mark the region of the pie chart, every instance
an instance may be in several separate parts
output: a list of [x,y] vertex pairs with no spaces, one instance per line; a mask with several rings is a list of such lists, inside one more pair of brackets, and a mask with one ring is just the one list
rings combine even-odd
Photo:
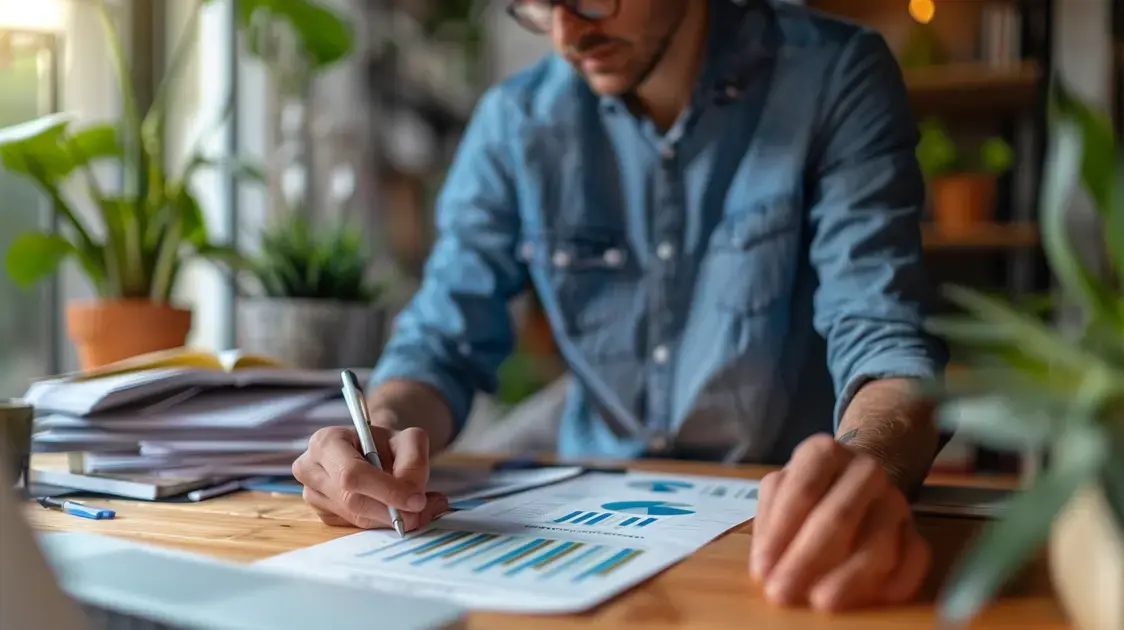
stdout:
[[688,482],[672,480],[645,480],[629,482],[628,486],[632,488],[653,492],[662,493],[673,493],[693,488],[693,484]]
[[621,501],[602,504],[602,509],[626,513],[653,516],[665,516],[688,515],[695,513],[688,504],[659,501]]

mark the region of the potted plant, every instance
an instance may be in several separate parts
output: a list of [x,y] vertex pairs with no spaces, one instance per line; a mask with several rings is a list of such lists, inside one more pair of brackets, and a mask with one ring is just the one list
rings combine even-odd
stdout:
[[[75,127],[73,117],[61,113],[0,130],[0,163],[10,171],[31,179],[48,197],[61,226],[60,232],[29,232],[15,239],[6,257],[7,271],[18,285],[29,286],[57,272],[62,262],[74,257],[95,289],[96,299],[67,304],[66,318],[68,333],[78,350],[81,368],[90,369],[140,354],[183,346],[191,326],[192,311],[171,301],[179,271],[195,256],[230,258],[233,253],[209,241],[201,210],[190,187],[194,173],[213,164],[198,148],[179,170],[166,167],[166,115],[180,73],[189,58],[193,36],[205,0],[196,3],[183,40],[174,48],[166,76],[147,111],[141,112],[132,85],[132,71],[126,60],[125,47],[104,0],[97,1],[116,68],[124,111],[123,121]],[[338,59],[340,29],[327,27],[322,6],[308,0],[243,0],[239,5],[244,28],[260,22],[260,16],[288,21],[314,58]],[[99,180],[94,168],[104,163],[117,166],[124,175],[124,186],[113,192]],[[67,193],[72,179],[81,179],[95,213],[85,217]],[[239,174],[259,176],[254,169],[234,164]]]
[[[7,170],[29,178],[49,197],[61,228],[58,232],[32,232],[19,235],[5,257],[8,272],[18,285],[29,286],[56,272],[63,261],[74,257],[91,283],[97,298],[69,303],[66,312],[67,331],[77,347],[82,369],[93,368],[140,353],[183,346],[191,325],[191,311],[171,302],[179,270],[194,256],[214,254],[222,250],[209,242],[201,211],[189,185],[194,172],[212,163],[198,150],[177,172],[164,166],[166,111],[177,74],[187,60],[188,46],[180,45],[170,63],[169,74],[146,112],[139,112],[123,44],[106,4],[100,2],[102,21],[117,71],[125,115],[119,124],[100,123],[77,128],[71,115],[58,114],[0,130],[0,161]],[[126,182],[120,191],[109,191],[94,170],[104,162],[120,168]],[[91,216],[84,216],[67,193],[72,179],[81,179],[94,211]],[[198,19],[198,8],[192,18],[192,26]]]
[[[1064,296],[1076,302],[1082,320],[1075,327],[1056,327],[1039,314],[963,288],[950,289],[949,297],[967,313],[933,320],[931,328],[960,346],[970,358],[970,369],[949,378],[939,389],[938,412],[942,422],[980,444],[1011,451],[1043,454],[1042,463],[1027,488],[1012,500],[1003,519],[990,523],[957,565],[939,602],[942,618],[954,622],[968,622],[1029,559],[1045,546],[1055,589],[1074,624],[1083,630],[1124,628],[1124,450],[1124,292],[1120,283],[1124,269],[1124,149],[1117,146],[1110,118],[1077,98],[1056,78],[1050,89],[1051,148],[1044,179],[1040,217],[1046,255]],[[1109,272],[1081,258],[1092,248],[1074,242],[1067,229],[1068,211],[1079,181],[1099,212]]]
[[386,291],[384,284],[370,277],[373,257],[364,249],[361,232],[342,222],[327,228],[318,228],[301,213],[291,212],[279,220],[262,235],[260,252],[252,256],[245,256],[239,264],[240,271],[250,282],[249,295],[239,298],[237,310],[239,347],[246,351],[270,355],[294,367],[314,369],[371,367],[378,361],[386,335],[387,315],[380,301]]
[[989,137],[974,145],[968,150],[962,150],[950,136],[940,121],[934,118],[926,118],[920,124],[920,139],[917,149],[917,156],[928,184],[933,218],[937,228],[947,233],[965,233],[992,219],[995,207],[998,176],[1008,170],[1013,162],[1013,153],[1009,145],[1000,137]]

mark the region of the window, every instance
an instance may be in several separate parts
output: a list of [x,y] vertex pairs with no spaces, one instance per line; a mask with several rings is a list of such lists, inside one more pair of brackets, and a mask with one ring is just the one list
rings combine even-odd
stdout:
[[[72,111],[80,120],[103,119],[120,111],[102,29],[92,4],[57,0],[0,0],[0,127],[25,122],[55,111]],[[91,294],[80,273],[70,267],[55,280],[28,290],[15,286],[4,269],[0,276],[0,398],[22,395],[31,379],[71,368],[76,363],[65,339],[62,310],[66,300]],[[5,258],[12,240],[28,230],[54,229],[51,211],[39,189],[22,177],[0,170],[0,198],[5,202],[0,214],[0,257]],[[79,197],[75,199],[80,212],[84,211]]]

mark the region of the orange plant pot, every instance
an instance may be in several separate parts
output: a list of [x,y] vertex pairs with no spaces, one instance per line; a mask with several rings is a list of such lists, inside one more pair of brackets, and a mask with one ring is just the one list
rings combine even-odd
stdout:
[[930,188],[933,218],[937,228],[946,233],[961,233],[973,231],[978,225],[991,221],[994,215],[997,186],[997,180],[994,175],[983,173],[965,173],[934,178]]
[[74,301],[67,306],[66,319],[68,334],[77,349],[81,370],[89,370],[146,353],[177,348],[185,345],[192,321],[192,311],[145,300]]

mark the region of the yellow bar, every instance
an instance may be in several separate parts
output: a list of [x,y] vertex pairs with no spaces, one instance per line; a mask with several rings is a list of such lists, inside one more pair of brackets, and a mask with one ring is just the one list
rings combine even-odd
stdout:
[[427,547],[423,545],[419,550],[416,550],[412,553],[419,554],[427,554],[447,545],[457,542],[470,534],[472,532],[457,532],[457,534],[438,544]]
[[545,558],[531,567],[535,569],[542,569],[570,554],[576,551],[585,545],[585,543],[576,543],[576,544],[568,548],[564,551],[552,557]]
[[452,558],[466,551],[468,551],[480,545],[493,540],[498,537],[498,535],[488,534],[485,537],[444,556],[444,558]]
[[556,541],[545,541],[525,550],[516,556],[509,559],[502,563],[504,566],[510,565],[534,553],[551,544]]
[[607,575],[624,565],[642,553],[642,550],[632,550],[630,553],[623,557],[613,564],[605,567],[600,572],[599,570],[598,575]]

